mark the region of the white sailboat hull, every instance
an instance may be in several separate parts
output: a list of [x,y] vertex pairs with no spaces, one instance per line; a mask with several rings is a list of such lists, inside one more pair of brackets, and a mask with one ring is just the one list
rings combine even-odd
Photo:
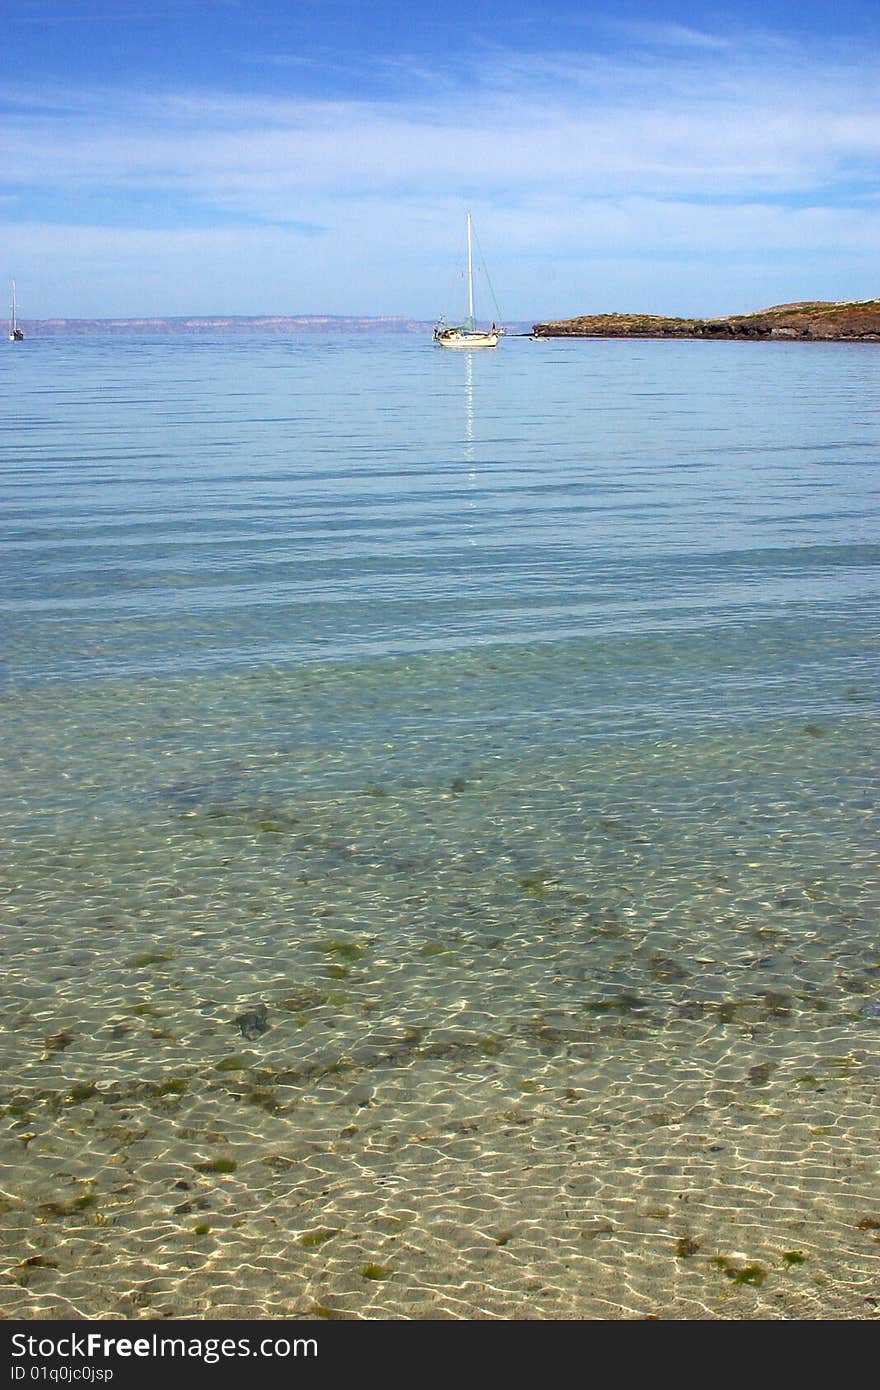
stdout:
[[488,332],[470,331],[451,328],[443,330],[435,330],[434,341],[442,347],[456,349],[492,348],[497,347],[500,335],[496,332]]

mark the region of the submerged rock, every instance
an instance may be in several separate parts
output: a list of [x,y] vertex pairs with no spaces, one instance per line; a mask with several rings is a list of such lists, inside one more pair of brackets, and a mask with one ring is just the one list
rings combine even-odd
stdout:
[[235,1018],[234,1022],[236,1023],[243,1037],[252,1041],[257,1039],[269,1029],[267,1005],[260,1003]]

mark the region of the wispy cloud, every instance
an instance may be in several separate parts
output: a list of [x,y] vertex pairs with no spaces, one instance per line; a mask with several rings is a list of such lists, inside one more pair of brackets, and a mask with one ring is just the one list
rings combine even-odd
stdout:
[[729,52],[736,41],[729,37],[711,33],[681,24],[644,21],[638,22],[619,21],[612,26],[620,33],[634,42],[653,47],[721,52]]
[[271,101],[211,96],[127,97],[122,108],[114,94],[93,94],[87,110],[59,94],[43,97],[49,108],[9,117],[0,149],[8,183],[47,182],[77,190],[104,183],[123,188],[161,180],[174,193],[185,187],[218,200],[254,198],[254,212],[262,217],[273,194],[280,215],[293,190],[457,186],[475,180],[495,197],[566,180],[580,192],[738,195],[766,195],[833,187],[836,179],[875,181],[880,153],[880,97],[846,106],[836,85],[824,92],[818,87],[780,103],[777,91],[739,92],[738,97],[644,94],[643,101],[587,102],[541,88],[521,93],[515,111],[491,87],[446,110],[414,103],[404,106],[348,101]]

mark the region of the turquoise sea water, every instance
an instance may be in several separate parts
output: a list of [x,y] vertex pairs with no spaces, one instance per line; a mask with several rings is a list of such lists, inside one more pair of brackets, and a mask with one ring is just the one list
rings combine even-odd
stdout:
[[[873,771],[880,354],[873,346],[507,340],[496,353],[446,354],[416,337],[32,341],[1,354],[7,422],[0,470],[4,737],[0,760],[5,975],[3,1224],[7,1229],[7,1314],[541,1317],[866,1317],[878,1263],[875,1141],[880,995]],[[261,1001],[269,1029],[249,1038],[234,1021]]]

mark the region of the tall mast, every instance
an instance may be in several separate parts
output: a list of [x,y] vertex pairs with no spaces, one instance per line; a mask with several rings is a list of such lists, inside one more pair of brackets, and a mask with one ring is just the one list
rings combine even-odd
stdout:
[[469,327],[473,329],[474,321],[473,282],[472,249],[471,215],[469,211],[467,213],[467,235],[468,257],[468,315]]
[[17,325],[16,320],[16,289],[15,282],[13,279],[12,284],[12,332],[14,333]]

